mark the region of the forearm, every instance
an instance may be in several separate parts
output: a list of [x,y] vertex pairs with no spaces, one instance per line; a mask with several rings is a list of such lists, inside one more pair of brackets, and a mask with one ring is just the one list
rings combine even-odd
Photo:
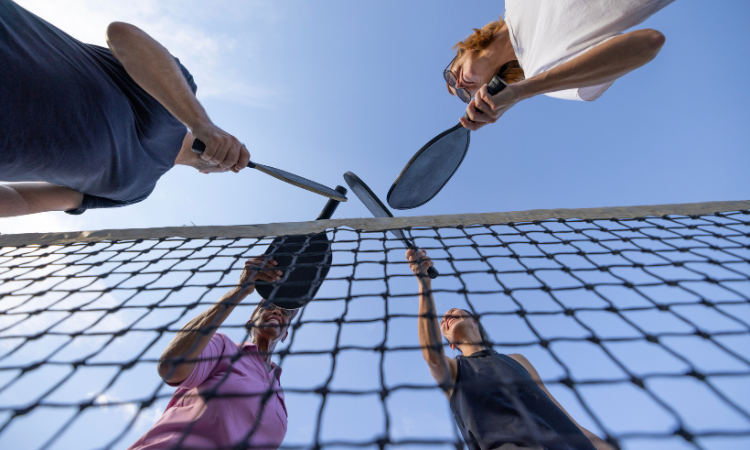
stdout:
[[0,185],[0,217],[11,217],[50,211],[63,211],[80,208],[84,195],[67,187],[54,185],[44,182],[26,182]]
[[445,355],[439,330],[439,325],[436,314],[430,283],[420,281],[419,298],[419,306],[418,335],[424,359],[431,364],[439,364],[445,359]]
[[653,60],[659,52],[664,43],[664,36],[656,30],[637,30],[611,39],[581,55],[548,71],[513,85],[518,92],[521,98],[529,98],[537,95],[569,89],[599,85],[613,81]]
[[[165,381],[172,382],[181,382],[189,376],[195,366],[197,359],[206,348],[217,330],[232,312],[238,303],[253,291],[254,287],[247,288],[243,293],[238,286],[226,294],[207,310],[185,324],[170,343],[160,358],[158,372]],[[189,362],[177,362],[178,359]]]
[[123,23],[115,22],[107,28],[107,42],[114,55],[123,65],[128,74],[133,78],[136,83],[157,100],[171,113],[179,120],[191,129],[199,125],[210,121],[205,111],[189,87],[179,67],[170,53],[160,44],[146,33],[135,26]]

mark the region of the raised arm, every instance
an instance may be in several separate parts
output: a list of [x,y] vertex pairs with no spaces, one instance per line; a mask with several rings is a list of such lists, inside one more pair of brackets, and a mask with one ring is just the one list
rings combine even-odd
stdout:
[[[475,123],[461,119],[462,125],[472,130],[476,130],[487,124],[496,122],[507,110],[520,101],[539,95],[568,89],[595,86],[615,80],[653,60],[660,51],[665,41],[664,34],[652,29],[645,29],[630,32],[613,38],[597,46],[583,54],[552,69],[520,82],[512,84],[493,97],[488,94],[486,85],[481,88],[467,108],[468,115]],[[485,113],[478,112],[477,108]]]
[[83,194],[66,187],[43,182],[24,182],[20,183],[0,184],[0,217],[12,217],[51,211],[65,211],[80,208],[83,198]]
[[208,345],[216,331],[241,301],[254,291],[254,282],[258,280],[271,282],[279,279],[282,274],[280,270],[261,270],[270,269],[277,265],[275,260],[269,259],[263,267],[264,256],[263,255],[246,261],[241,275],[238,284],[207,310],[194,318],[184,325],[162,354],[157,369],[161,378],[169,384],[175,385],[181,383],[190,376],[196,364],[198,358]]
[[529,373],[532,378],[545,393],[570,419],[592,443],[597,450],[615,450],[615,448],[576,422],[573,418],[551,394],[546,388],[538,373],[533,366],[523,355],[517,354],[510,354],[509,356],[523,366]]
[[[451,395],[456,378],[456,361],[446,356],[444,350],[431,287],[432,280],[426,275],[427,269],[434,264],[422,249],[417,256],[414,250],[407,250],[406,257],[412,270],[417,277],[419,285],[419,305],[418,336],[423,356],[433,377],[443,390],[449,399]],[[422,261],[418,264],[417,257]]]
[[227,133],[212,123],[206,112],[189,87],[179,67],[170,53],[164,47],[142,30],[130,24],[115,21],[107,27],[106,37],[109,48],[135,82],[157,100],[179,120],[189,128],[195,136],[206,144],[206,149],[201,156],[202,159],[223,168],[238,172],[247,166],[251,156],[246,148],[233,136]]

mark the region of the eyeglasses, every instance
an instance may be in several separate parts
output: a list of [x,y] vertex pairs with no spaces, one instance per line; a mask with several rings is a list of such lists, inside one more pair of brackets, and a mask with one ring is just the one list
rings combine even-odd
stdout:
[[272,312],[278,309],[281,313],[283,315],[287,318],[292,318],[296,314],[297,310],[293,309],[288,309],[282,308],[268,301],[264,301],[260,308]]
[[468,103],[471,101],[472,97],[470,93],[466,89],[462,88],[456,88],[457,76],[449,69],[455,61],[457,57],[456,55],[451,61],[444,71],[443,70],[443,75],[445,80],[451,88],[453,88],[457,95],[463,102]]

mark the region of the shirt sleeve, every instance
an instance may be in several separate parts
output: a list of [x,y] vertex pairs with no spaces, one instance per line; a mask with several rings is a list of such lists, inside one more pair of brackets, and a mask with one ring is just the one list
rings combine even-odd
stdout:
[[80,207],[73,210],[66,210],[65,213],[71,215],[80,215],[89,209],[105,208],[122,207],[138,203],[146,199],[151,192],[150,190],[147,194],[132,200],[114,200],[86,194],[85,193]]
[[191,389],[196,387],[203,383],[211,375],[218,365],[221,357],[224,353],[229,338],[220,333],[215,333],[208,345],[201,354],[198,359],[199,359],[189,377],[176,387],[184,389]]

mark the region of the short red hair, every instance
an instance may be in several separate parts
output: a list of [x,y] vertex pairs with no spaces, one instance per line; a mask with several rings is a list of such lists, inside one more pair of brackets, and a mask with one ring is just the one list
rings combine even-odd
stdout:
[[[505,25],[501,17],[499,20],[488,23],[480,29],[474,28],[474,33],[465,39],[456,44],[453,48],[457,50],[456,60],[466,51],[478,52],[487,48],[496,34]],[[525,75],[517,60],[512,60],[503,65],[497,73],[507,84],[515,83],[525,79]],[[448,85],[449,92],[453,93],[449,87]]]

